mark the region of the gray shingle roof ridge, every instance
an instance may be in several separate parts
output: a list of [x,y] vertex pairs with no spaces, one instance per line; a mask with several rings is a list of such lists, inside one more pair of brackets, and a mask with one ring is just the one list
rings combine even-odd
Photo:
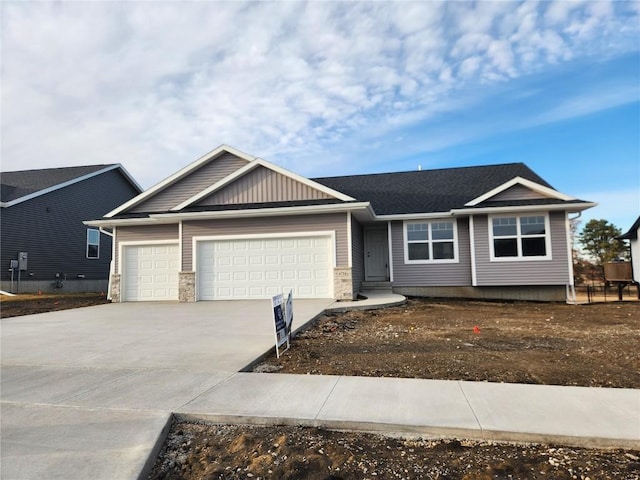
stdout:
[[431,169],[411,170],[392,172],[382,172],[344,175],[320,177],[311,178],[311,180],[316,181],[321,180],[363,177],[382,176],[393,175],[410,174],[430,172],[452,171],[456,170],[488,168],[507,167],[517,165],[522,166],[533,172],[524,162],[508,162],[506,163],[502,163],[478,165],[473,165],[454,167],[444,167]]
[[113,163],[109,164],[97,164],[77,165],[58,167],[51,167],[35,169],[17,170],[1,171],[0,174],[26,173],[41,172],[56,170],[63,170],[94,168],[95,166],[95,171],[105,168],[115,166],[120,164],[117,163]]

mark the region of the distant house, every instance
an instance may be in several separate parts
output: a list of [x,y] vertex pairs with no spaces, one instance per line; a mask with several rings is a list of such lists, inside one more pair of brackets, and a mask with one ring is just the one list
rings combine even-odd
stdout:
[[633,279],[636,284],[640,283],[640,241],[639,237],[640,231],[640,215],[628,232],[621,236],[620,239],[625,239],[630,241],[632,275]]
[[111,237],[101,233],[99,229],[94,227],[87,228],[83,223],[86,218],[99,217],[139,194],[143,190],[120,164],[111,164],[6,172],[0,173],[1,282],[3,291],[12,290],[12,275],[14,292],[19,288],[21,292],[58,290],[65,291],[106,291],[108,280],[112,249]]
[[407,295],[543,300],[563,300],[572,294],[573,274],[568,214],[588,209],[596,204],[560,193],[522,163],[368,175],[308,179],[263,160],[222,145],[101,218],[85,222],[89,226],[113,229],[116,243],[112,292],[114,301],[172,300],[186,301],[266,298],[291,289],[297,298],[351,299],[370,288],[384,288]]

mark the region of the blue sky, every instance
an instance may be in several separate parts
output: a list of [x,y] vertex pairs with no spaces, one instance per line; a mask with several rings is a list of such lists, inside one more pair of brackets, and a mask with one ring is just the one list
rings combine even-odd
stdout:
[[223,142],[307,176],[319,176],[438,168],[523,161],[560,191],[601,205],[584,213],[582,219],[605,218],[625,231],[640,214],[640,2],[568,1],[537,2],[83,2],[1,2],[2,104],[1,159],[3,171],[101,163],[122,163],[146,189]]

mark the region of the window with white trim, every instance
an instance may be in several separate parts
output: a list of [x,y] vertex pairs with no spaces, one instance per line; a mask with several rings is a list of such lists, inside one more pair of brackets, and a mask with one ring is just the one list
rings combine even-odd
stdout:
[[551,259],[548,215],[532,215],[490,217],[490,233],[491,255],[492,260],[529,259],[533,260],[540,259]]
[[455,222],[451,221],[418,221],[414,222],[405,222],[405,263],[438,263],[457,262],[456,227]]
[[86,255],[86,258],[91,259],[99,259],[100,241],[100,234],[99,230],[95,229],[87,229]]

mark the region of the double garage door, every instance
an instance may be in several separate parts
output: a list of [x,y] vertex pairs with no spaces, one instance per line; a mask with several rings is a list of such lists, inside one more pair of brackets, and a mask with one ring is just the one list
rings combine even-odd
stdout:
[[[331,298],[333,294],[332,285],[333,255],[332,240],[330,236],[298,236],[282,238],[267,238],[196,241],[196,300],[262,299],[291,290],[296,298]],[[175,244],[133,245],[123,247],[122,292],[124,301],[149,301],[178,300],[179,245]]]
[[332,279],[333,253],[331,236],[302,236],[300,237],[243,239],[201,241],[197,242],[197,300],[256,299],[270,297],[279,293],[286,293],[291,289],[295,298],[332,298]]

